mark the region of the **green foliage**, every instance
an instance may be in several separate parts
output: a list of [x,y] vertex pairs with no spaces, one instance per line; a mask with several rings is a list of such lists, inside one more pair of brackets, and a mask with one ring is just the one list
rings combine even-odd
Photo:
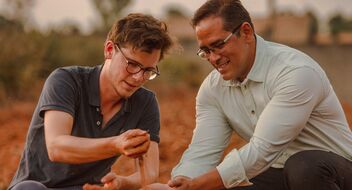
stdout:
[[73,35],[65,35],[53,32],[48,35],[44,35],[38,32],[24,32],[21,24],[17,22],[8,20],[0,16],[0,30],[0,42],[2,45],[0,52],[0,104],[7,97],[17,97],[24,98],[27,96],[35,95],[35,93],[30,93],[34,87],[47,77],[54,68],[71,65],[95,65],[103,63],[103,51],[104,37],[100,36],[82,36],[77,34]]
[[333,36],[336,37],[337,34],[341,32],[352,32],[352,21],[350,18],[349,20],[345,18],[339,14],[338,14],[334,16],[329,20],[330,31]]
[[318,20],[316,16],[312,11],[309,11],[306,13],[309,18],[309,23],[310,21],[309,28],[308,41],[311,45],[312,44],[314,43],[314,39],[318,32],[319,24]]
[[203,80],[210,70],[207,64],[202,62],[200,59],[194,60],[190,57],[183,55],[174,55],[167,58],[159,64],[159,69],[160,67],[161,73],[160,80],[171,85],[186,85],[190,87],[197,88],[199,87]]
[[95,6],[97,10],[101,17],[103,26],[102,25],[102,30],[103,32],[108,30],[120,15],[119,15],[122,10],[130,3],[130,0],[92,0],[92,2]]

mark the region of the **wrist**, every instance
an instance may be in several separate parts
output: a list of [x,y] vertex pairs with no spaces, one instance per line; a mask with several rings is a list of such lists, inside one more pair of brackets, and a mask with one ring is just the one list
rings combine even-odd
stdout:
[[121,155],[121,151],[119,146],[118,137],[114,136],[116,137],[112,137],[109,142],[109,146],[108,144],[110,150],[113,152],[113,155]]

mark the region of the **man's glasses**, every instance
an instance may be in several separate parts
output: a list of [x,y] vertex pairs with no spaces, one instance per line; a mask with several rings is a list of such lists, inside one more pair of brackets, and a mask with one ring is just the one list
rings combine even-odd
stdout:
[[126,67],[126,71],[131,74],[136,74],[140,72],[141,71],[143,71],[143,78],[146,80],[152,80],[157,77],[160,73],[158,68],[156,65],[156,68],[150,67],[148,67],[144,68],[143,65],[140,64],[132,61],[129,61],[121,50],[121,49],[118,44],[115,43],[115,45],[117,48],[121,53],[126,62],[127,66]]
[[208,59],[210,55],[211,52],[218,54],[220,50],[221,50],[234,34],[236,34],[242,25],[242,23],[235,27],[234,30],[223,40],[221,40],[212,45],[210,46],[212,47],[204,47],[200,48],[197,52],[197,55],[203,59]]

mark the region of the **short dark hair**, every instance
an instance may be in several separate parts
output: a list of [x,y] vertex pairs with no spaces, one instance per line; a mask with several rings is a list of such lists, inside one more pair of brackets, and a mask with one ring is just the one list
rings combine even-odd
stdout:
[[161,51],[160,59],[163,59],[164,53],[169,50],[173,43],[171,37],[169,36],[166,24],[162,22],[151,16],[138,13],[131,13],[125,17],[115,22],[109,32],[106,39],[118,44],[123,47],[125,45],[131,45],[133,49],[138,49],[142,51],[150,53],[156,49],[160,49]]
[[211,16],[218,16],[222,18],[224,25],[223,23],[224,30],[228,31],[232,31],[235,27],[244,22],[248,22],[254,30],[254,27],[249,14],[247,10],[245,9],[240,0],[209,0],[203,4],[200,8],[198,8],[193,17],[192,22],[192,26],[195,27],[201,21]]

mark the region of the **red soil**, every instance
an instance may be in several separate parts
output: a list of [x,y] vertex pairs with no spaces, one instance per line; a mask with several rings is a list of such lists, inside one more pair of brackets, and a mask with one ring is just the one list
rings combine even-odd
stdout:
[[[195,124],[195,111],[194,107],[195,103],[196,90],[178,89],[180,90],[166,90],[157,92],[160,104],[161,118],[161,129],[160,134],[161,138],[160,149],[160,176],[159,181],[166,183],[170,176],[170,172],[173,166],[176,165],[183,152],[191,140],[192,135]],[[35,102],[16,102],[10,106],[0,107],[0,139],[2,139],[0,143],[0,190],[6,188],[15,172],[23,149],[27,129],[35,106]],[[121,158],[113,167],[114,171],[121,174],[128,174],[134,171],[134,162],[125,158]],[[352,106],[342,103],[350,125],[352,124]],[[244,143],[240,138],[236,137],[232,141],[230,147],[239,147]],[[124,163],[129,162],[129,164]]]

